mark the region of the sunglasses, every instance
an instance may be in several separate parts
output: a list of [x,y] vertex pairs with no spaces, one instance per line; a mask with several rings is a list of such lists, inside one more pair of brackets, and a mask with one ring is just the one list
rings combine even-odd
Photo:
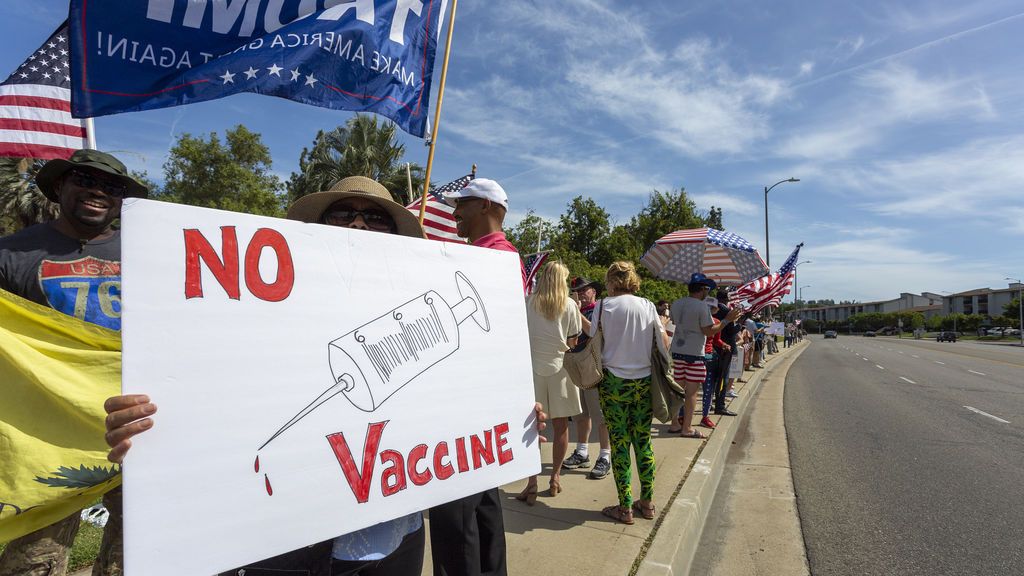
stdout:
[[102,191],[108,195],[115,198],[124,198],[128,190],[127,186],[119,182],[105,179],[100,179],[88,173],[76,170],[71,170],[71,179],[74,184],[79,187],[89,189],[97,189]]
[[349,226],[355,221],[357,217],[362,217],[363,220],[370,229],[380,231],[393,229],[394,225],[394,220],[386,211],[373,209],[363,210],[347,209],[343,208],[326,212],[323,216],[323,223],[336,226]]

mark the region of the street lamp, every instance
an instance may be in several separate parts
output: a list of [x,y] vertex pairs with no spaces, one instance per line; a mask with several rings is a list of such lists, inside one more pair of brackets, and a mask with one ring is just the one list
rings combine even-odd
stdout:
[[802,289],[807,287],[811,287],[811,285],[806,285],[798,287],[798,291],[799,298],[802,302]]
[[[798,285],[797,278],[797,268],[800,264],[807,263],[814,263],[809,260],[805,260],[794,265],[794,284]],[[797,302],[797,294],[794,294],[794,306]]]
[[1024,283],[1022,283],[1020,279],[1016,279],[1007,277],[1005,280],[1010,280],[1016,282],[1019,288],[1018,298],[1019,310],[1019,326],[1021,338],[1021,345],[1024,346]]
[[765,255],[765,260],[770,269],[769,235],[768,212],[768,194],[773,188],[782,183],[789,182],[800,182],[798,178],[791,178],[779,181],[769,187],[765,187],[764,193],[765,203],[765,234],[766,238]]

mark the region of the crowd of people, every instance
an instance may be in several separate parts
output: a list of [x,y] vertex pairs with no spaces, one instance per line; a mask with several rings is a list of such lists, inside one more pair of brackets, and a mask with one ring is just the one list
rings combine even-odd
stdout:
[[[642,282],[632,262],[613,262],[601,283],[582,277],[571,278],[566,266],[554,260],[541,269],[534,288],[525,300],[539,428],[552,427],[552,460],[546,493],[553,498],[562,491],[561,471],[591,467],[590,436],[596,430],[599,450],[588,476],[598,480],[613,475],[618,500],[601,511],[616,522],[634,524],[634,514],[650,520],[657,516],[653,500],[656,467],[651,438],[652,352],[671,359],[674,377],[686,394],[674,401],[670,412],[678,417],[668,430],[685,438],[705,438],[700,428],[715,428],[709,414],[735,416],[726,404],[745,368],[759,367],[776,340],[742,308],[729,305],[728,292],[700,273],[693,273],[684,299],[656,304],[637,295]],[[145,197],[147,192],[114,156],[93,150],[79,150],[68,160],[52,160],[42,167],[36,180],[41,191],[61,208],[58,218],[0,239],[0,288],[86,321],[119,329],[119,312],[104,306],[77,303],[39,281],[42,265],[91,257],[111,264],[119,271],[121,236],[115,224],[125,197]],[[312,575],[417,576],[422,572],[427,536],[421,511],[224,573],[253,576],[286,572]],[[497,487],[429,509],[432,572],[438,576],[507,574],[501,498]],[[421,223],[380,184],[368,178],[355,176],[342,179],[328,190],[301,197],[288,209],[288,219],[425,239]],[[458,234],[477,247],[516,252],[501,230],[510,201],[497,181],[479,178],[445,198],[453,207]],[[80,524],[77,512],[57,523],[10,542],[0,558],[0,576],[65,574],[69,550]],[[120,464],[131,447],[131,438],[154,427],[158,407],[145,395],[116,395],[105,402],[108,458]],[[120,489],[103,497],[110,514],[93,575],[108,576],[122,573]],[[574,383],[565,366],[565,353],[581,350],[601,331],[604,376],[597,387],[584,390]],[[529,506],[536,502],[539,488],[535,475],[516,498]],[[640,486],[639,497],[634,497],[632,482],[634,455]],[[697,392],[702,391],[699,427],[694,424]],[[797,340],[799,330],[786,328],[786,346]],[[520,269],[525,293],[528,275]],[[576,443],[570,453],[570,426]]]

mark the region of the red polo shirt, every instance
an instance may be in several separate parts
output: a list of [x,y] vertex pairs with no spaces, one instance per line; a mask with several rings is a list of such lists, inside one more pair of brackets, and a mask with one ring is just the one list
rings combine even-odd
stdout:
[[[514,245],[508,241],[503,231],[497,231],[481,237],[476,241],[472,243],[474,246],[505,251],[516,253],[518,256],[518,251]],[[527,273],[520,260],[520,264],[523,287],[525,293],[527,281]]]

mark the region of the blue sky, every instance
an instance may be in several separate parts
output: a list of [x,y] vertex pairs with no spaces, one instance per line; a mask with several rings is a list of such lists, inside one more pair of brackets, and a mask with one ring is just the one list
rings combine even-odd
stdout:
[[[463,0],[459,5],[433,179],[446,182],[479,164],[479,175],[498,179],[510,194],[512,224],[529,209],[555,219],[574,195],[591,196],[622,223],[639,210],[651,190],[684,187],[700,208],[723,206],[725,226],[764,249],[764,186],[792,176],[802,180],[776,187],[769,196],[771,261],[776,268],[797,242],[805,242],[798,280],[805,299],[828,298],[867,301],[898,297],[899,292],[950,291],[1006,286],[1005,276],[1024,277],[1024,81],[1020,55],[1024,53],[1024,1],[794,2],[645,0],[629,3],[608,0],[502,1]],[[207,103],[96,119],[100,149],[131,151],[118,154],[133,168],[146,170],[156,181],[176,134],[222,132],[240,123],[262,134],[274,157],[274,171],[285,180],[317,131],[343,124],[350,115],[268,97],[243,95]],[[12,71],[66,16],[67,0],[10,0],[0,30],[7,48],[0,57],[0,72]],[[404,136],[409,159],[425,165],[428,151],[420,140]]]

